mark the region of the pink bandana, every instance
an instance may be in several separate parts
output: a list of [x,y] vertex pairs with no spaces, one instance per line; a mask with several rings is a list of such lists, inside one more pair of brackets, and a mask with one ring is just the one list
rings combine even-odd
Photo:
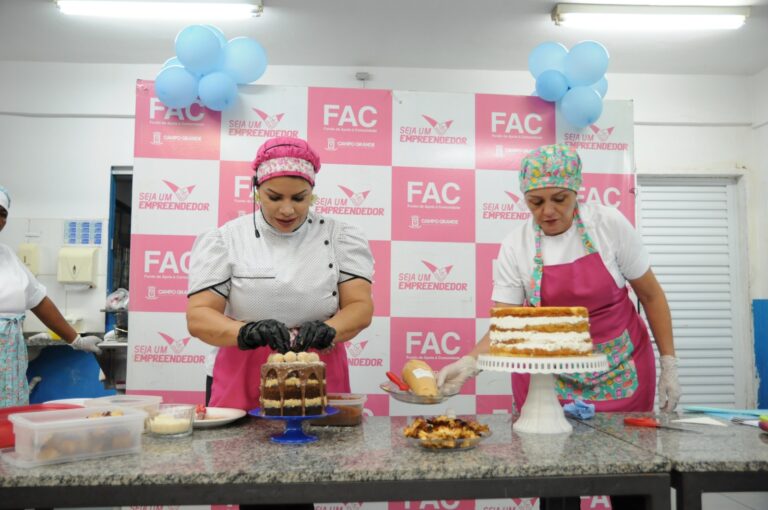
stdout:
[[292,176],[304,178],[314,187],[315,175],[320,169],[320,160],[317,154],[304,139],[290,137],[277,137],[268,140],[262,144],[253,163],[253,168],[256,173],[257,186],[271,178],[282,176]]
[[260,164],[256,170],[257,185],[261,185],[265,181],[272,178],[282,176],[293,176],[303,178],[314,186],[315,171],[313,165],[308,161],[293,157],[283,157],[268,160]]

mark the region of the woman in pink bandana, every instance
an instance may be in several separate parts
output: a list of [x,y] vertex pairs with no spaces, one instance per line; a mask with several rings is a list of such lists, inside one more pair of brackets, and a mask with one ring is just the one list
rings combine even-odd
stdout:
[[346,350],[340,344],[351,339],[370,324],[373,311],[371,292],[373,261],[367,241],[360,230],[344,223],[314,214],[310,209],[315,177],[321,166],[318,156],[305,140],[281,137],[268,140],[259,149],[253,164],[255,186],[260,209],[251,216],[242,216],[198,237],[192,249],[189,274],[188,329],[192,335],[216,347],[208,362],[208,405],[250,410],[259,406],[260,367],[271,352],[317,350],[327,366],[327,385],[329,392],[350,392]]
[[[565,145],[549,145],[535,150],[523,160],[520,175],[520,186],[532,215],[529,221],[515,228],[503,241],[498,258],[492,297],[497,306],[583,306],[589,310],[591,335],[596,351],[607,355],[610,368],[605,373],[561,375],[557,379],[556,388],[562,401],[580,399],[595,404],[597,411],[651,411],[654,403],[655,373],[654,353],[646,326],[628,295],[627,283],[632,287],[645,311],[660,355],[661,371],[658,384],[660,410],[671,412],[675,409],[680,395],[670,313],[666,298],[650,267],[649,258],[636,231],[616,209],[593,204],[577,204],[576,195],[581,186],[581,161],[576,151]],[[487,333],[469,355],[442,369],[437,381],[444,389],[457,390],[470,377],[476,374],[476,356],[489,351],[489,337]],[[512,382],[515,404],[520,410],[527,396],[529,375],[513,374]]]

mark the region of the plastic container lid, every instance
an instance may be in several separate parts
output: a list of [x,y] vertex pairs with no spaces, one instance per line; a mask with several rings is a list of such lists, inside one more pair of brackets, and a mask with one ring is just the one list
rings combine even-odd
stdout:
[[85,407],[90,407],[110,405],[115,405],[123,407],[142,408],[149,406],[154,406],[158,405],[163,401],[162,396],[152,395],[141,395],[132,394],[128,395],[114,395],[96,398],[90,400],[85,403]]
[[35,404],[24,406],[19,406],[4,408],[0,408],[0,448],[6,448],[14,446],[15,442],[15,437],[13,429],[13,425],[9,420],[9,415],[17,413],[24,413],[44,411],[83,408],[79,405],[67,404]]

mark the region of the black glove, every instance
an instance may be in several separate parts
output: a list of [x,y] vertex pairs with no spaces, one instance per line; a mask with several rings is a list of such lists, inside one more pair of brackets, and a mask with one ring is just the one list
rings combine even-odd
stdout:
[[336,330],[330,326],[321,321],[310,321],[302,324],[297,335],[293,349],[295,352],[302,352],[312,348],[319,350],[325,349],[331,346],[336,335]]
[[237,339],[238,347],[242,350],[254,349],[260,347],[268,346],[272,349],[285,354],[290,348],[290,334],[285,324],[276,320],[268,319],[254,322],[249,322],[240,328]]

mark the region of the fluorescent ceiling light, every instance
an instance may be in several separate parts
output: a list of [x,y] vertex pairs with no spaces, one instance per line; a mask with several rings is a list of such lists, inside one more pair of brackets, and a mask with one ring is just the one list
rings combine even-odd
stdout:
[[260,16],[263,10],[261,0],[233,2],[154,1],[87,0],[54,0],[63,14],[104,17],[143,19],[195,19],[204,20],[239,19]]
[[552,20],[558,25],[581,28],[624,30],[697,30],[720,29],[737,29],[743,25],[750,12],[749,7],[663,6],[639,5],[566,4],[557,4],[552,12]]

